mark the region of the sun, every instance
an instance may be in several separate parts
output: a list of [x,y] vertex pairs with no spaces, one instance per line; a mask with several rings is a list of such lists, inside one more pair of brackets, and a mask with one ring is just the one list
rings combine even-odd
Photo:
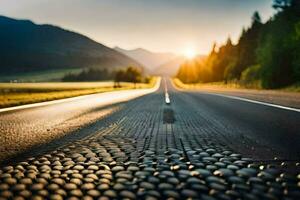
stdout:
[[195,49],[189,48],[184,51],[184,55],[187,59],[191,59],[195,58],[197,54]]

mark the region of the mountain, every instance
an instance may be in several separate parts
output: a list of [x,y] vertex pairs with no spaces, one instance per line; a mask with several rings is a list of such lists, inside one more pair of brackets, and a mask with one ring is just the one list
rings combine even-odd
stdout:
[[57,70],[73,68],[84,68],[89,67],[113,69],[128,66],[128,65],[141,66],[137,61],[119,52],[105,46],[92,40],[86,36],[51,25],[38,25],[28,20],[18,20],[2,16],[0,16],[0,75],[51,70]]
[[126,50],[119,47],[115,47],[114,49],[121,53],[122,53],[136,60],[142,64],[144,65],[148,72],[151,72],[159,66],[172,60],[176,57],[176,55],[171,53],[156,53],[140,48],[135,49],[131,50]]
[[[183,56],[178,56],[168,62],[165,63],[157,67],[154,71],[155,71],[154,75],[168,76],[172,76],[171,77],[176,75],[181,65],[188,59]],[[203,59],[207,57],[203,55],[202,55],[198,55],[197,58],[199,59]]]
[[177,72],[178,71],[181,64],[185,61],[185,57],[183,56],[178,56],[161,65],[155,68],[154,73],[154,75],[169,76],[175,76]]

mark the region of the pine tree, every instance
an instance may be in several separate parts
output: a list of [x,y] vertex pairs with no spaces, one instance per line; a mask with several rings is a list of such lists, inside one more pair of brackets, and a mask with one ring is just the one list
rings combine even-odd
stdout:
[[274,0],[273,4],[273,8],[280,10],[286,9],[287,8],[296,2],[297,0],[296,1],[288,0]]

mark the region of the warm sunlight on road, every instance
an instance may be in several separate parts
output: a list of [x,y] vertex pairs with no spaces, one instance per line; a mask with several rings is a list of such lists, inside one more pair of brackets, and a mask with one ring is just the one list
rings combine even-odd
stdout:
[[[272,196],[265,191],[275,191],[279,199],[299,199],[297,178],[290,173],[283,173],[282,169],[296,169],[298,165],[300,137],[298,133],[300,116],[297,112],[231,98],[194,91],[183,91],[175,89],[169,79],[165,79],[157,90],[153,90],[142,96],[141,90],[124,91],[91,95],[84,98],[62,103],[1,113],[0,120],[1,137],[4,145],[0,146],[0,153],[19,149],[34,142],[44,142],[46,145],[35,148],[10,160],[0,169],[0,189],[4,188],[0,195],[12,195],[19,187],[24,191],[28,191],[33,194],[42,194],[46,197],[57,191],[62,191],[59,199],[64,199],[75,194],[80,199],[83,195],[108,196],[117,200],[119,195],[128,199],[147,199],[148,194],[155,194],[158,198],[152,199],[168,199],[170,194],[177,199],[209,199],[243,199],[277,199],[275,198],[264,198],[265,194]],[[221,192],[232,191],[226,198],[206,198],[216,190]],[[256,189],[262,187],[264,191],[257,194]],[[255,198],[242,198],[249,194]],[[171,102],[166,101],[166,97],[170,98]],[[56,138],[53,142],[47,142]]]
[[124,199],[133,200],[138,199],[157,200],[161,199],[250,200],[300,200],[300,16],[300,0],[215,0],[211,1],[191,0],[161,0],[157,1],[141,0],[62,0],[58,1],[40,0],[0,0],[0,200],[47,199],[63,200]]
[[75,130],[99,120],[105,116],[114,112],[120,109],[120,104],[125,102],[156,91],[160,85],[160,78],[152,89],[139,89],[116,91],[89,95],[66,99],[59,100],[26,105],[10,108],[0,109],[0,126],[3,131],[0,140],[5,142],[0,145],[0,160],[8,156],[25,150],[35,145],[39,145],[43,143],[49,142],[54,139],[64,136],[67,132],[71,132]]

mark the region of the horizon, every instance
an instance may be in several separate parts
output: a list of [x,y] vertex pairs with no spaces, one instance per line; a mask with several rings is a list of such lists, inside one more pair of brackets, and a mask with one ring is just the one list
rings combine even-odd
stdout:
[[[170,2],[162,1],[122,1],[118,0],[108,1],[102,0],[98,1],[90,0],[84,2],[79,0],[51,1],[45,0],[39,1],[35,0],[19,1],[14,0],[12,1],[4,0],[0,2],[0,14],[8,17],[20,19],[27,19],[39,24],[49,24],[82,34],[102,44],[111,48],[118,47],[128,50],[133,50],[139,48],[145,49],[152,52],[163,53],[173,53],[182,55],[186,52],[191,50],[200,54],[207,55],[211,49],[213,43],[223,44],[229,36],[235,44],[236,43],[242,31],[242,27],[249,27],[251,20],[251,16],[255,11],[259,11],[264,21],[268,20],[274,13],[271,5],[273,0],[242,2],[228,0],[224,1],[216,0],[208,2],[202,1],[189,0],[184,3],[178,0]],[[232,9],[230,15],[227,9]],[[155,13],[150,11],[155,9]],[[63,8],[70,8],[67,10]],[[177,14],[176,18],[173,17]]]

